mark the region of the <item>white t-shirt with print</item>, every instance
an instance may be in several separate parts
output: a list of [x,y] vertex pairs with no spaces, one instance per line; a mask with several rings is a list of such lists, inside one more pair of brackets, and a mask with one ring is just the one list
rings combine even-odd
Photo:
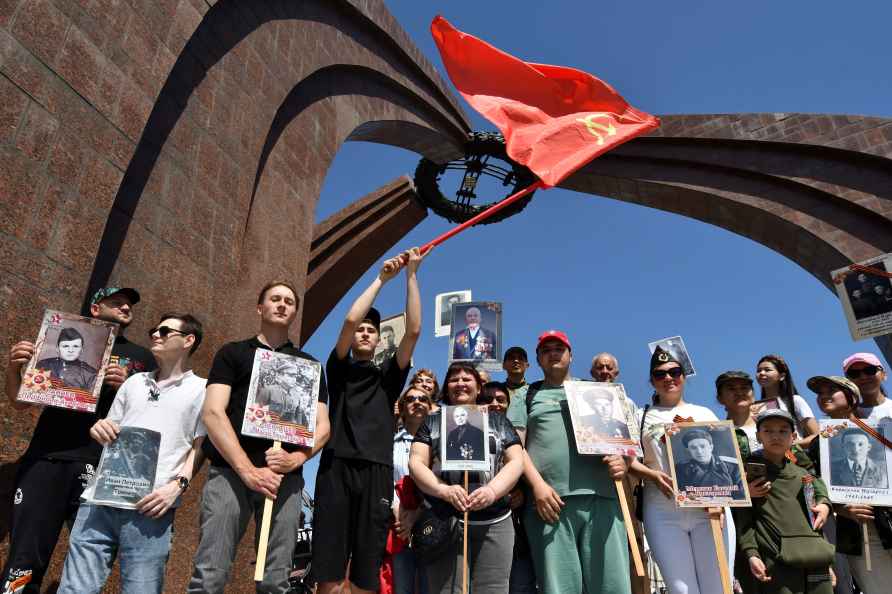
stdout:
[[[673,423],[676,416],[693,419],[693,421],[719,421],[716,415],[707,407],[687,403],[683,403],[674,407],[651,406],[647,410],[643,425],[642,438],[644,453],[643,463],[649,468],[671,474],[666,445],[662,438],[665,433],[665,426]],[[641,426],[641,415],[645,413],[644,409],[638,409],[638,422]]]
[[[130,376],[120,387],[106,419],[114,422],[120,426],[138,427],[159,432],[161,436],[158,463],[153,489],[157,489],[173,480],[188,455],[194,440],[208,434],[200,418],[205,395],[206,380],[189,371],[176,380],[156,383],[156,371],[149,373],[141,373]],[[95,481],[87,487],[80,497],[88,503],[92,501],[95,490]]]

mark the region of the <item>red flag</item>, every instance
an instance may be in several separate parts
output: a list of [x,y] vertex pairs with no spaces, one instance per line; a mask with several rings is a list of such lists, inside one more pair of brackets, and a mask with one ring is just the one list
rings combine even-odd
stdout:
[[659,127],[659,118],[631,107],[612,87],[590,74],[572,68],[524,62],[474,37],[456,29],[442,17],[436,16],[431,25],[431,31],[452,82],[469,104],[497,126],[505,137],[508,156],[530,168],[546,186],[554,186],[595,157],[633,138]]

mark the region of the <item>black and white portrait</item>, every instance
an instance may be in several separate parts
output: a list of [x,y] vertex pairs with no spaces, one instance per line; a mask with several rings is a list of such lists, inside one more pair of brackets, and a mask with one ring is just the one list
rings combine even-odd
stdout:
[[680,507],[739,506],[749,505],[749,494],[742,477],[742,465],[732,421],[680,423],[668,430],[670,462],[677,493],[676,501]]
[[471,290],[464,290],[438,294],[435,298],[435,312],[434,316],[435,328],[435,336],[449,336],[452,320],[452,308],[454,304],[466,303],[472,301],[472,294]]
[[825,420],[820,420],[821,430],[819,443],[822,475],[828,485],[833,503],[863,504],[887,506],[892,504],[892,491],[889,479],[890,468],[892,464],[892,451],[883,444],[880,437],[892,442],[892,420],[884,419],[885,423],[865,422],[863,427],[850,420]]
[[117,329],[116,324],[47,309],[36,345],[36,355],[25,371],[19,398],[21,400],[86,411],[95,410],[95,405],[104,375],[104,368],[108,361]]
[[697,375],[691,358],[681,336],[674,336],[652,342],[648,344],[651,355],[655,351],[657,346],[668,352],[683,368],[686,376],[691,377]]
[[640,444],[631,435],[625,394],[620,384],[573,380],[564,382],[578,453],[606,455],[614,454],[630,456],[641,455]]
[[476,406],[449,406],[443,407],[441,417],[442,421],[441,434],[446,438],[441,440],[441,458],[443,470],[489,470],[489,443],[486,437],[488,433],[488,415]]
[[96,485],[93,498],[94,503],[124,508],[135,508],[135,504],[153,490],[160,448],[161,433],[143,428],[122,426],[116,439],[104,447],[96,475]]
[[304,358],[257,348],[246,404],[245,414],[241,434],[308,446],[312,445],[317,408],[316,404],[320,388],[321,368],[319,363]]
[[405,334],[406,321],[405,312],[382,320],[380,327],[380,339],[373,356],[373,360],[375,364],[380,365],[389,358],[395,355],[397,349]]
[[[857,264],[862,268],[841,268],[832,272],[831,277],[834,281],[853,339],[858,340],[892,333],[892,280],[884,274],[892,272],[892,254],[885,254]],[[871,273],[874,269],[878,274]]]
[[501,365],[501,320],[502,308],[500,303],[488,302],[470,302],[457,305],[453,308],[456,318],[452,326],[450,342],[450,361],[494,362],[499,369]]

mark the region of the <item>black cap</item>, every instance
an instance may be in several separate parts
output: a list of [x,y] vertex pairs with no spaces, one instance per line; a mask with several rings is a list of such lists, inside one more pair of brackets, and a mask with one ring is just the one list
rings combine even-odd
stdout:
[[523,360],[528,362],[528,355],[524,348],[517,346],[512,346],[507,349],[504,354],[503,362],[507,360],[509,356],[516,353],[522,356]]
[[736,380],[742,380],[747,382],[752,386],[753,381],[750,375],[746,372],[738,370],[730,370],[732,371],[727,371],[719,375],[715,381],[716,389],[717,393],[725,383]]
[[685,446],[689,445],[689,442],[695,439],[705,439],[712,443],[713,441],[712,437],[708,431],[701,429],[696,428],[685,431],[682,437],[682,441]]
[[653,372],[653,370],[661,365],[668,363],[673,362],[681,366],[681,364],[670,352],[665,350],[661,346],[657,345],[653,353],[650,362],[650,371]]
[[379,311],[373,307],[371,307],[363,318],[362,322],[369,322],[380,332],[381,315]]

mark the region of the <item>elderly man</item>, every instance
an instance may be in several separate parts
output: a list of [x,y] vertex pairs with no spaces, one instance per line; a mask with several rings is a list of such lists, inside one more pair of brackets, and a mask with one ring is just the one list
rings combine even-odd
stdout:
[[[492,358],[497,341],[495,333],[481,325],[482,314],[479,308],[471,306],[465,313],[465,319],[466,327],[460,331],[455,333],[453,348],[453,360],[468,360]],[[476,344],[481,341],[481,348]]]
[[619,374],[619,366],[618,361],[615,356],[607,352],[602,352],[594,357],[592,361],[590,373],[592,378],[596,381],[601,382],[615,382]]

